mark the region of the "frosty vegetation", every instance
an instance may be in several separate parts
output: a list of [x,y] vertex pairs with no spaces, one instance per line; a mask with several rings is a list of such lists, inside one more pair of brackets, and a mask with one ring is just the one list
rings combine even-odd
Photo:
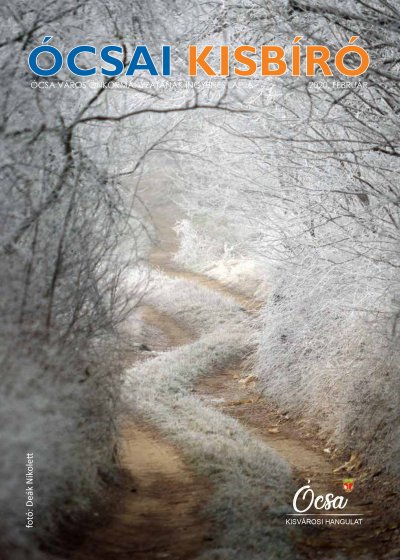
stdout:
[[[40,558],[42,554],[31,539],[49,543],[62,525],[80,520],[113,472],[115,461],[115,415],[120,399],[124,353],[135,341],[122,339],[120,327],[147,286],[146,272],[135,272],[152,238],[150,213],[136,193],[144,177],[162,175],[186,215],[178,229],[182,243],[177,257],[183,265],[211,273],[233,285],[240,285],[240,270],[263,301],[255,365],[265,394],[281,406],[305,415],[342,449],[358,453],[368,467],[398,472],[399,435],[400,199],[399,184],[399,8],[395,0],[246,0],[188,4],[180,0],[155,1],[145,6],[138,0],[55,0],[51,2],[17,0],[0,8],[3,22],[0,55],[3,78],[1,86],[1,204],[0,241],[2,264],[0,273],[2,393],[0,399],[0,425],[2,529],[1,548],[5,554],[12,549],[15,558]],[[148,44],[158,53],[160,43],[176,45],[175,60],[180,60],[182,44],[206,42],[217,44],[281,44],[291,46],[294,36],[302,35],[302,44],[322,42],[336,50],[356,34],[371,56],[371,67],[359,86],[351,80],[348,87],[326,87],[313,78],[220,81],[217,88],[177,91],[147,88],[138,82],[123,90],[62,88],[43,91],[29,87],[33,78],[26,64],[27,53],[50,34],[56,38],[59,49],[86,42],[95,45],[118,42],[130,53],[134,44]],[[35,450],[35,482],[40,489],[34,509],[39,522],[34,534],[24,530],[24,510],[20,495],[26,453]],[[232,341],[222,337],[187,349],[202,371],[233,350]],[[134,370],[130,378],[138,407],[147,412],[156,395],[146,393]],[[185,352],[175,369],[168,359],[168,375],[182,393],[188,373]],[[227,437],[235,422],[214,418],[233,457],[235,444],[246,445],[245,436],[235,424],[239,440],[232,443]],[[278,475],[259,471],[262,451],[249,449],[248,469],[278,485]],[[218,328],[215,317],[199,311],[198,334]],[[166,307],[162,294],[175,292],[167,280],[151,295]],[[160,411],[162,428],[179,438],[176,427]],[[73,83],[73,78],[63,71],[47,81]],[[127,291],[126,278],[134,269],[138,282]],[[204,424],[200,403],[189,402]],[[182,394],[182,415],[191,398]],[[233,547],[229,534],[220,546]],[[204,364],[199,357],[210,352],[210,361]],[[153,361],[143,366],[151,377]]]
[[[323,42],[333,49],[347,40],[349,33],[359,35],[371,55],[371,66],[360,87],[352,79],[346,88],[333,87],[319,79],[274,81],[231,95],[251,114],[222,115],[195,125],[202,147],[200,164],[194,158],[183,158],[180,179],[185,186],[181,201],[188,217],[177,228],[182,240],[178,257],[182,263],[221,278],[221,258],[233,274],[232,282],[241,285],[230,263],[247,261],[260,280],[272,283],[267,294],[265,290],[256,366],[265,395],[286,409],[305,415],[340,449],[356,453],[367,467],[398,472],[399,434],[399,266],[399,108],[398,7],[395,2],[327,1],[289,1],[283,17],[276,12],[263,19],[263,7],[254,7],[245,34],[248,43],[273,38],[288,41],[290,36],[302,35],[305,42]],[[235,23],[246,8],[237,7],[225,15],[230,40],[235,39]],[[207,159],[212,168],[203,165]]]
[[[136,340],[122,340],[119,327],[140,297],[147,281],[139,273],[137,285],[126,291],[125,274],[135,268],[151,235],[145,209],[135,193],[148,156],[167,140],[168,126],[159,129],[150,115],[186,106],[186,99],[168,99],[135,85],[121,93],[101,88],[83,89],[64,71],[46,81],[56,87],[41,90],[30,87],[35,78],[28,70],[27,53],[40,44],[45,35],[51,34],[61,50],[87,41],[97,45],[105,41],[123,43],[127,54],[134,42],[151,44],[155,34],[163,34],[159,4],[144,16],[140,2],[59,0],[48,2],[19,0],[1,7],[2,27],[0,58],[3,76],[1,102],[1,227],[0,239],[2,264],[0,276],[2,393],[0,399],[2,533],[0,537],[2,553],[19,559],[41,557],[36,541],[51,545],[62,526],[78,522],[100,496],[103,485],[112,478],[115,461],[115,420],[118,403],[124,353]],[[31,532],[25,528],[24,477],[27,452],[34,452],[35,528]],[[129,176],[129,185],[122,182]]]

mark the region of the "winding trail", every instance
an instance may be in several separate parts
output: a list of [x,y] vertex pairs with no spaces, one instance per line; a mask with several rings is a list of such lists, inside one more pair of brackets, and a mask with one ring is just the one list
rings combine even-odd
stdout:
[[[249,360],[244,360],[234,366],[230,366],[221,372],[216,372],[200,381],[196,389],[198,395],[212,406],[237,419],[278,453],[292,468],[298,489],[310,480],[315,493],[325,495],[332,492],[335,496],[344,494],[342,484],[347,471],[341,472],[340,467],[344,460],[339,459],[331,460],[320,444],[316,444],[311,433],[305,435],[296,422],[264,400],[257,390],[248,367]],[[357,491],[349,499],[349,504],[346,508],[346,513],[363,516],[363,528],[345,525],[333,527],[304,527],[297,537],[296,547],[300,558],[309,559],[320,559],[336,558],[339,553],[344,558],[358,560],[380,558],[381,547],[373,542],[372,529],[377,521],[377,514],[371,510],[372,504],[366,502],[365,496]],[[151,265],[160,267],[164,274],[198,284],[235,300],[251,315],[255,314],[260,307],[260,303],[210,277],[178,267],[171,262],[171,249],[174,245],[170,238],[171,233],[163,229],[164,239],[168,239],[168,251],[160,247],[153,252],[151,259]],[[160,217],[157,223],[163,223]]]
[[[113,490],[112,501],[114,505],[105,515],[105,522],[89,532],[85,540],[73,556],[74,560],[152,560],[164,558],[174,560],[194,560],[202,551],[207,550],[207,543],[213,540],[213,522],[202,514],[213,489],[208,480],[198,474],[190,467],[180,451],[147,422],[126,418],[121,426],[119,456],[125,475],[121,484]],[[306,433],[299,422],[266,402],[259,393],[248,369],[248,362],[243,360],[203,378],[195,388],[196,395],[207,405],[239,420],[255,438],[261,439],[292,466],[296,489],[311,480],[314,489],[320,493],[343,494],[341,485],[344,472],[334,472],[341,464],[342,458],[333,459],[323,449],[312,433]],[[295,534],[296,558],[309,559],[331,559],[338,558],[359,560],[380,558],[379,543],[374,543],[371,527],[376,521],[376,514],[366,502],[366,496],[356,488],[346,512],[364,515],[364,527],[340,526],[325,528],[306,527]],[[233,299],[251,315],[257,311],[258,303],[206,276],[176,267],[170,259],[177,247],[171,220],[161,214],[155,216],[162,242],[151,254],[149,261],[151,266],[158,268],[166,275],[200,285]],[[189,343],[196,337],[188,328],[151,305],[143,305],[142,313],[143,320],[166,334],[170,349]]]

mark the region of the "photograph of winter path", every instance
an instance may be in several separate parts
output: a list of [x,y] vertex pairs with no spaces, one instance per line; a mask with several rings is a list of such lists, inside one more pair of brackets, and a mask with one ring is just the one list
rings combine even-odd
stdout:
[[2,560],[400,560],[399,456],[400,322],[400,191],[399,180],[400,6],[398,0],[91,0],[16,0],[1,4],[1,225],[0,551]]

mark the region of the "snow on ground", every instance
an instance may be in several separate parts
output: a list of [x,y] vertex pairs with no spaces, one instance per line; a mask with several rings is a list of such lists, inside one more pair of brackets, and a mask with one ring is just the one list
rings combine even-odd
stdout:
[[182,449],[190,464],[211,481],[214,489],[206,512],[217,522],[216,538],[201,558],[205,560],[272,560],[276,559],[289,560],[294,557],[282,516],[288,506],[288,494],[291,490],[291,476],[288,464],[263,442],[255,437],[236,420],[208,406],[193,394],[193,386],[200,377],[211,374],[247,354],[251,349],[251,335],[246,320],[246,315],[234,301],[187,281],[167,278],[159,273],[152,292],[146,298],[146,303],[158,306],[162,312],[184,324],[201,338],[168,352],[164,352],[126,371],[125,403],[147,419]]

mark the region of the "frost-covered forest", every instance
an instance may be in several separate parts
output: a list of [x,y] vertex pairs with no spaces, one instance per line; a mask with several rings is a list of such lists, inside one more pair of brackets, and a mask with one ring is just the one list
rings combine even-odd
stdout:
[[[394,478],[399,476],[400,302],[399,75],[400,8],[396,0],[222,0],[207,2],[116,0],[17,0],[1,7],[2,31],[0,42],[1,81],[1,321],[0,495],[2,507],[1,549],[8,559],[43,558],[59,554],[56,544],[65,527],[75,528],[104,497],[105,489],[118,479],[119,416],[146,413],[180,447],[195,445],[195,430],[207,435],[207,426],[218,425],[221,439],[197,449],[192,464],[221,488],[213,512],[227,523],[225,505],[231,497],[253,488],[252,498],[261,512],[257,483],[268,479],[274,495],[291,475],[279,458],[250,440],[231,421],[208,410],[184,389],[191,381],[241,354],[249,356],[248,364],[262,397],[317,431],[331,449],[354,459],[371,473],[383,471]],[[371,58],[370,68],[361,78],[294,77],[187,79],[185,55],[187,44],[283,45],[289,62],[294,36],[302,36],[301,45],[325,44],[335,53],[355,34]],[[65,69],[45,81],[58,87],[36,88],[26,58],[47,34],[61,51],[79,44],[122,44],[125,67],[135,45],[147,44],[158,61],[162,44],[173,45],[173,78],[152,77],[143,71],[132,78],[96,76],[97,87],[84,87]],[[164,210],[178,241],[172,265],[209,279],[254,302],[259,311],[249,321],[238,304],[163,277],[162,263],[149,257],[164,231],[157,220]],[[138,310],[143,302],[184,323],[200,340],[127,372],[126,368],[142,358],[151,336],[162,340],[162,333],[142,325]],[[263,559],[236,544],[249,532],[238,507],[233,529],[227,531],[214,558]],[[35,531],[25,529],[24,497],[25,457],[29,451],[35,454]],[[243,449],[245,472],[255,471],[243,486],[234,482],[238,447]],[[214,471],[203,460],[219,453],[227,453],[234,475],[224,473],[223,460]],[[269,559],[292,557],[277,529],[283,544],[271,549]],[[162,382],[180,397],[171,407]],[[168,384],[157,368],[172,374]],[[271,469],[262,475],[263,464],[269,460]],[[347,87],[331,86],[346,80]],[[258,546],[269,546],[269,537]],[[349,67],[357,62],[349,55]]]

